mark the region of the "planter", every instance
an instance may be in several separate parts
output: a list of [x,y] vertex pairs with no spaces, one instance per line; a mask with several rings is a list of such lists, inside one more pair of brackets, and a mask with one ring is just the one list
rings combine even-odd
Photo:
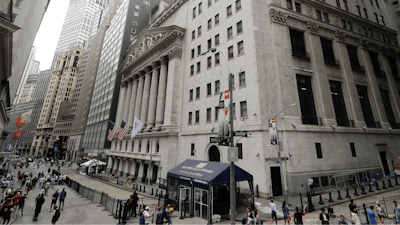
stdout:
[[124,185],[126,188],[133,189],[133,183],[127,183],[129,182],[125,183],[125,185]]
[[113,179],[112,181],[110,178],[109,182],[115,184],[117,184],[117,179]]

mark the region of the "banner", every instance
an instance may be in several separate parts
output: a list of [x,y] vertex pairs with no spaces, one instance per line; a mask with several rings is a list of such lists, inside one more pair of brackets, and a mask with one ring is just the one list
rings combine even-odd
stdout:
[[21,115],[21,121],[19,122],[23,123],[27,123],[31,122],[32,109],[26,112]]
[[28,123],[21,123],[21,117],[18,117],[17,123],[17,127],[18,126],[28,125]]
[[14,139],[19,139],[23,131],[23,129],[20,130],[15,132],[13,138]]
[[135,116],[133,130],[132,132],[131,139],[134,138],[143,125],[143,123],[136,117]]

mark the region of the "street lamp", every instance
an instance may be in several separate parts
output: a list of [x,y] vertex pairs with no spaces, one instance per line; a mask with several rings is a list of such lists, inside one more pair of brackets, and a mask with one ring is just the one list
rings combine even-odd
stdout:
[[[229,107],[230,129],[230,133],[229,137],[230,141],[230,147],[236,147],[234,146],[233,135],[234,137],[233,130],[234,132],[233,123],[233,110],[232,112],[233,106],[233,74],[231,74],[230,69],[228,62],[228,60],[224,52],[220,49],[216,47],[209,49],[205,52],[200,55],[205,55],[209,52],[215,53],[218,50],[224,57],[226,61],[227,66],[229,75],[229,91],[230,97],[229,95],[230,102]],[[231,224],[235,224],[236,220],[235,216],[236,214],[236,197],[235,176],[235,167],[234,162],[230,162],[230,220]]]

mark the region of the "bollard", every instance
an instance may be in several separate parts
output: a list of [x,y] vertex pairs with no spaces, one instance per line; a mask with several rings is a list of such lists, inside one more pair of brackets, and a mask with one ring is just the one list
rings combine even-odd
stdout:
[[146,193],[146,186],[143,186],[143,193]]
[[383,183],[382,189],[387,189],[386,185],[385,184],[385,180],[382,180],[382,185]]
[[395,177],[395,184],[396,186],[400,186],[400,184],[398,182],[397,177]]
[[351,198],[350,194],[349,196],[349,191],[346,187],[346,198]]
[[163,191],[161,189],[160,194],[160,196],[163,197]]
[[257,184],[256,187],[256,197],[259,198],[259,188]]
[[379,183],[377,181],[376,184],[376,189],[377,191],[381,190],[379,187]]
[[300,209],[303,209],[303,203],[302,194],[300,192],[300,200],[302,208]]
[[151,195],[154,195],[154,188],[151,188]]
[[322,194],[319,194],[320,199],[319,204],[323,205],[324,203],[322,199]]
[[388,180],[389,186],[390,187],[392,188],[393,186],[391,182],[391,179]]
[[354,187],[354,192],[355,190],[354,195],[355,196],[359,196],[358,192],[357,191],[357,187]]
[[332,198],[331,192],[329,192],[329,202],[334,202],[334,200]]
[[313,206],[311,195],[309,191],[307,194],[307,195],[309,210],[309,212],[313,212],[314,210],[314,204]]
[[158,189],[156,189],[156,193],[155,196],[158,197],[159,196],[158,193]]
[[361,194],[366,194],[364,187],[365,186],[361,186],[362,190]]
[[372,189],[372,187],[370,183],[368,184],[369,186],[369,192],[374,192]]
[[141,193],[142,189],[141,187],[143,186],[139,185],[139,190]]
[[341,196],[340,190],[338,190],[338,200],[343,200]]

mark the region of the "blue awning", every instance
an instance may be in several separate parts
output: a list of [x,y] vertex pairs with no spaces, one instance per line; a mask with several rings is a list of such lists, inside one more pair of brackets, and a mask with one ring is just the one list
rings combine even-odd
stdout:
[[[194,160],[188,159],[169,171],[167,176],[185,180],[189,180],[198,183],[207,185],[211,185],[230,184],[230,163],[222,163],[218,162],[204,161]],[[253,176],[245,171],[239,167],[235,165],[235,178],[236,182],[244,181],[249,180],[253,180]]]

